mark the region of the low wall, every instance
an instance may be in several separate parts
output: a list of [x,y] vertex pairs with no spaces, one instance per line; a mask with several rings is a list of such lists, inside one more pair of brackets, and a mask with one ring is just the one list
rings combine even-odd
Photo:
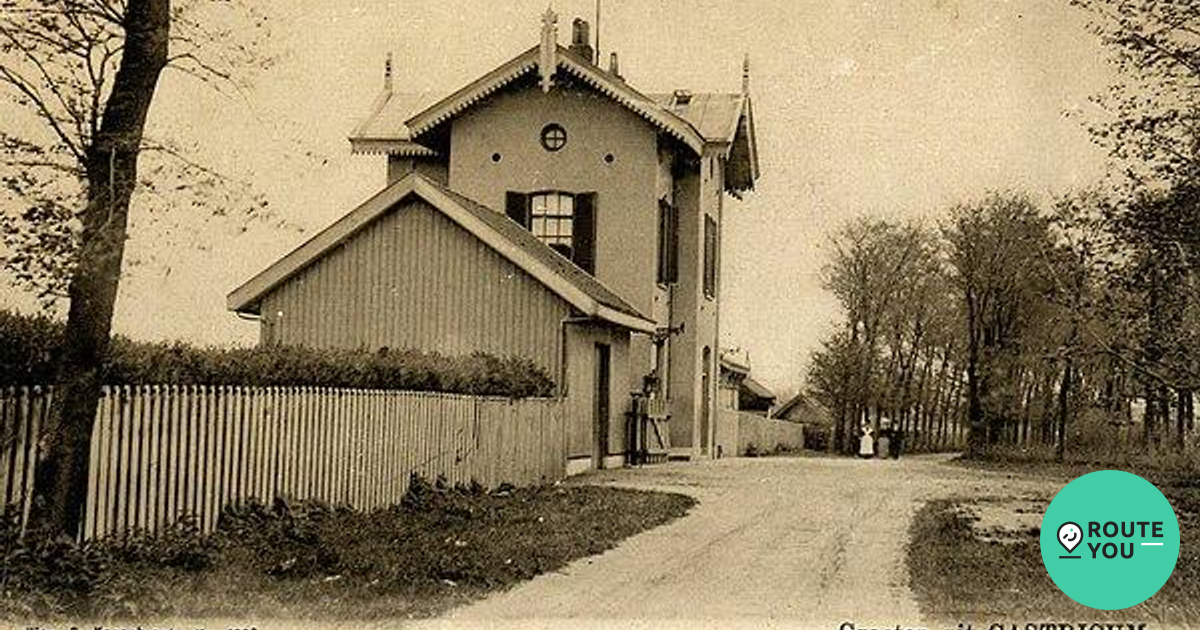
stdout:
[[771,452],[782,449],[797,450],[804,447],[804,426],[798,423],[767,418],[753,413],[722,409],[715,437],[717,449],[721,456],[742,456],[751,451],[758,453]]

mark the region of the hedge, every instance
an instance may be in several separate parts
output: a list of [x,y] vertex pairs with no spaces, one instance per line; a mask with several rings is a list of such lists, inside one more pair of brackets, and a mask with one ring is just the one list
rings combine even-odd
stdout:
[[[103,383],[110,385],[170,384],[189,385],[285,386],[314,386],[442,392],[513,397],[548,396],[555,392],[552,377],[534,363],[524,359],[497,357],[482,353],[454,357],[412,350],[381,350],[377,352],[275,346],[256,348],[202,348],[179,343],[140,343],[119,336],[113,340],[108,361],[102,366]],[[0,386],[45,385],[54,383],[54,357],[62,336],[63,324],[44,317],[31,317],[0,310]]]

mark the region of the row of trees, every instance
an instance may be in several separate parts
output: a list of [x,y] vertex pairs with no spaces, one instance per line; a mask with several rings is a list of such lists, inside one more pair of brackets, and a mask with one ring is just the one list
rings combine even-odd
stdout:
[[1072,436],[1080,449],[1111,447],[1116,435],[1136,421],[1140,429],[1136,443],[1151,449],[1182,449],[1194,424],[1193,393],[1200,384],[1200,327],[1197,273],[1200,269],[1200,207],[1193,189],[1180,186],[1118,204],[1095,195],[1062,199],[1049,208],[1040,208],[1028,195],[998,192],[951,209],[948,218],[936,227],[868,219],[853,220],[835,233],[825,284],[844,306],[847,322],[813,355],[808,386],[834,412],[834,448],[852,451],[861,426],[877,427],[885,419],[901,428],[913,448],[967,448],[977,455],[1004,445],[1062,456]]
[[1121,80],[1096,100],[1108,116],[1090,129],[1095,140],[1109,151],[1112,178],[1092,192],[1063,197],[1043,206],[1018,192],[992,193],[950,209],[939,226],[862,219],[843,226],[834,238],[825,284],[844,306],[846,322],[812,359],[809,388],[834,412],[834,448],[851,451],[860,427],[888,418],[902,427],[910,443],[923,448],[965,447],[975,455],[1017,449],[1063,458],[1068,451],[1091,458],[1110,457],[1126,448],[1158,458],[1165,452],[1184,452],[1194,426],[1194,393],[1200,384],[1200,136],[1196,132],[1196,100],[1200,93],[1200,7],[1175,2],[1081,0],[1074,3],[1092,13],[1095,32],[1112,48]]

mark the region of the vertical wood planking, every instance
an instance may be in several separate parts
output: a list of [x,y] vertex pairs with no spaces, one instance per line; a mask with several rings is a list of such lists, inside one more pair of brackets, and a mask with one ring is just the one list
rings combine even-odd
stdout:
[[30,417],[29,401],[32,395],[29,388],[22,387],[17,390],[14,400],[13,408],[15,412],[13,420],[14,438],[11,448],[12,458],[12,465],[6,498],[6,502],[18,510],[24,511],[23,488],[23,481],[27,465],[25,451],[28,433],[28,421]]
[[[432,482],[441,476],[453,485],[477,481],[492,488],[501,483],[527,484],[555,480],[565,472],[566,414],[561,401],[492,399],[449,394],[294,387],[260,388],[152,385],[104,388],[92,433],[83,537],[93,538],[138,528],[153,532],[187,514],[194,515],[205,532],[215,528],[221,510],[229,503],[255,498],[268,502],[278,495],[317,498],[366,510],[392,505],[401,499],[414,471]],[[51,409],[51,392],[40,388],[10,388],[0,392],[0,495],[25,509],[33,480],[37,431]]]

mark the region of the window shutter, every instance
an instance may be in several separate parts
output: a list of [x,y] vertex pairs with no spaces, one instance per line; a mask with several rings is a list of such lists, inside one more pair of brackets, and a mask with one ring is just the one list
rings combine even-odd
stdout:
[[668,206],[667,237],[667,242],[666,279],[668,283],[676,283],[679,278],[679,217],[678,210],[672,205]]
[[510,219],[527,229],[530,229],[529,210],[529,195],[517,192],[510,191],[506,193],[506,212]]
[[677,212],[673,206],[664,199],[659,201],[658,268],[657,280],[661,284],[670,284],[678,281],[678,227]]
[[715,297],[716,293],[717,271],[717,245],[716,222],[709,216],[705,216],[704,223],[704,266],[703,289],[706,297]]
[[583,193],[576,195],[574,202],[573,243],[573,259],[577,266],[591,274],[595,274],[596,226],[596,193]]

